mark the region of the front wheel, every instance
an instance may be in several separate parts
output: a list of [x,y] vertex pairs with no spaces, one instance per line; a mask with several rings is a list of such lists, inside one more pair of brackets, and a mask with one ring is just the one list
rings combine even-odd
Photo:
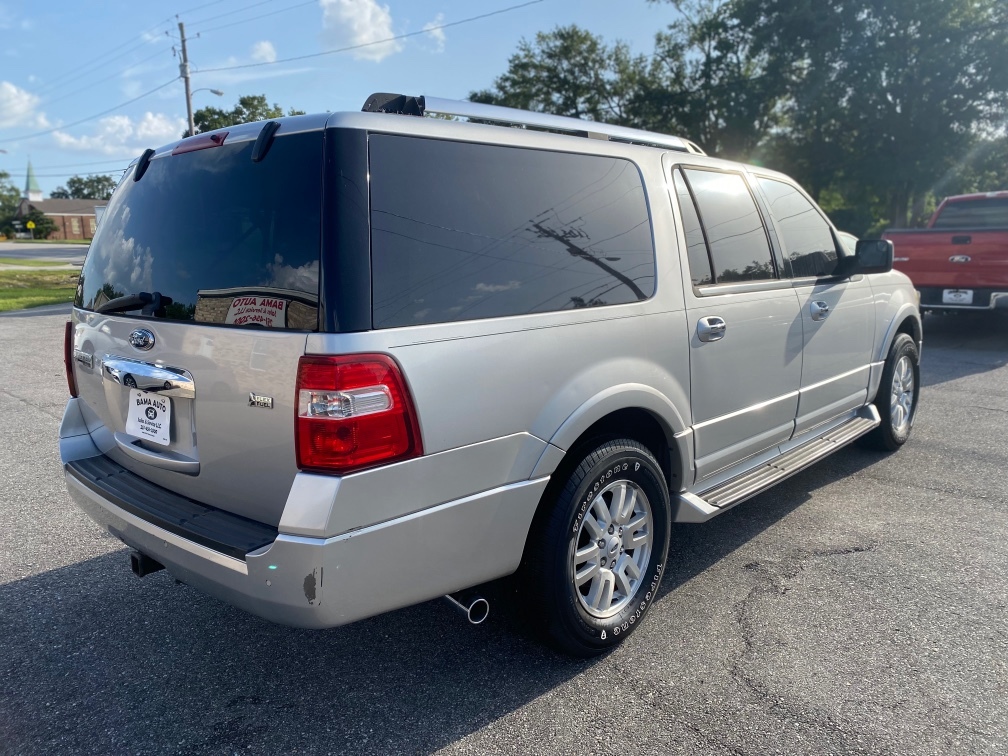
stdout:
[[880,384],[875,402],[882,421],[880,426],[864,437],[865,445],[885,451],[895,451],[907,441],[915,418],[920,389],[919,370],[919,354],[916,343],[908,334],[900,333],[894,340],[884,365]]
[[640,623],[655,597],[668,555],[671,506],[667,486],[660,467],[649,450],[631,439],[617,439],[601,444],[591,451],[571,474],[553,506],[531,535],[524,589],[530,599],[532,619],[553,645],[563,652],[579,656],[593,656],[604,652],[618,644]]

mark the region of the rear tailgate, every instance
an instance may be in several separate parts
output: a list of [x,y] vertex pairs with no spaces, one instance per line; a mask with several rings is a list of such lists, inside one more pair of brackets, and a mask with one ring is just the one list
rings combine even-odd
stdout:
[[985,230],[979,231],[938,229],[913,231],[887,231],[884,236],[893,241],[895,248],[894,267],[908,275],[917,288],[930,287],[963,289],[986,288],[1008,291],[1008,230]]
[[242,138],[210,141],[208,148],[156,155],[138,182],[130,173],[116,190],[85,261],[74,309],[74,365],[82,413],[95,444],[111,459],[141,477],[187,498],[276,526],[297,470],[294,449],[294,400],[298,359],[304,352],[308,331],[317,330],[321,203],[322,131],[277,135],[264,160],[252,162],[251,153],[257,130],[243,129]]

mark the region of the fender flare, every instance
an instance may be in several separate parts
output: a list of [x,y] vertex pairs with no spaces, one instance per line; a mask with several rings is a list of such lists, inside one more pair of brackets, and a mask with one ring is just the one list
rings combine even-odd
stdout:
[[584,402],[566,419],[552,436],[535,469],[533,477],[552,474],[566,453],[589,428],[601,419],[620,410],[633,409],[644,410],[654,417],[664,432],[669,446],[677,453],[679,468],[679,479],[683,481],[685,471],[692,468],[692,435],[675,405],[663,394],[652,387],[642,384],[633,383],[608,387]]

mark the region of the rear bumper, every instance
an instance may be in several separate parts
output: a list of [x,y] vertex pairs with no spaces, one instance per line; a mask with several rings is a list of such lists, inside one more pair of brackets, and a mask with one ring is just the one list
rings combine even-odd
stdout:
[[[518,568],[531,519],[549,478],[514,483],[329,538],[319,538],[277,533],[270,542],[243,555],[205,538],[187,536],[185,530],[148,514],[138,496],[136,503],[123,500],[132,483],[145,485],[150,496],[150,485],[135,476],[113,494],[81,474],[74,460],[93,458],[86,440],[80,436],[61,437],[60,445],[65,467],[68,491],[73,501],[104,529],[129,545],[161,563],[178,579],[224,601],[275,622],[312,629],[336,626],[433,598],[509,574]],[[117,477],[133,475],[120,467]],[[103,459],[103,469],[115,464]],[[166,499],[174,495],[163,489]]]
[[[966,310],[990,310],[999,307],[1008,307],[1008,287],[1003,289],[993,288],[981,288],[962,286],[960,287],[919,287],[921,309]],[[946,288],[970,289],[973,293],[973,302],[967,305],[949,304],[943,302],[943,293]]]

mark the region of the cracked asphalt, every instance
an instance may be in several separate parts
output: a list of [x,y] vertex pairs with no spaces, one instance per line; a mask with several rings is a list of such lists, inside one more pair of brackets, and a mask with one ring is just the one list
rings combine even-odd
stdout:
[[491,618],[480,627],[469,627],[441,600],[329,631],[309,632],[273,626],[178,584],[162,571],[140,581],[129,572],[126,551],[73,507],[66,493],[55,444],[66,394],[61,358],[63,307],[0,316],[0,735],[1,753],[322,753],[949,754],[1005,754],[1008,746],[1008,313],[926,317],[921,406],[911,440],[898,454],[886,455],[851,447],[703,526],[677,526],[663,586],[648,619],[614,654],[592,661],[567,660],[536,644],[526,626],[505,612],[506,586],[493,587]]

